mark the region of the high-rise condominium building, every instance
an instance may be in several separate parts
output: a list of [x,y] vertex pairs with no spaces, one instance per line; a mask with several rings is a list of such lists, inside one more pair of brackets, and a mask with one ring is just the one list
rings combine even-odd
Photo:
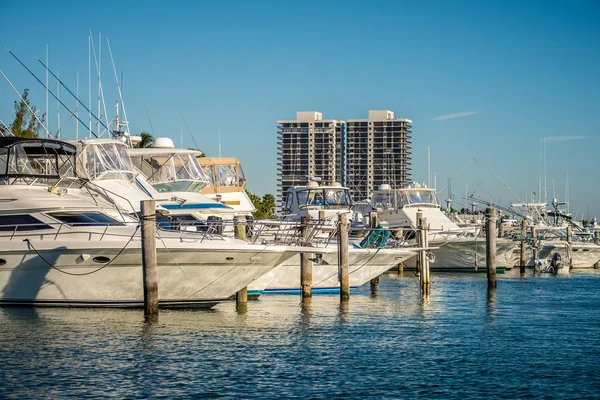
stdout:
[[278,120],[278,161],[277,206],[279,212],[286,201],[287,191],[290,187],[306,184],[309,178],[319,178],[321,182],[329,184],[336,181],[345,184],[344,169],[344,132],[345,128],[344,121],[332,120],[323,120],[320,112],[312,111],[308,112],[297,112],[295,120]]
[[411,180],[411,137],[412,121],[408,119],[402,119],[394,118],[394,112],[386,110],[370,110],[368,119],[354,119],[346,121],[346,185],[351,189],[354,200],[363,200],[369,198],[372,191],[382,184],[388,184],[393,188],[400,187]]

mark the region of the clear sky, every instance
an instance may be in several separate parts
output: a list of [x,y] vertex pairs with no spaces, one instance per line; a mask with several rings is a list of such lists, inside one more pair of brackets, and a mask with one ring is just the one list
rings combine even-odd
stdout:
[[[276,120],[295,118],[295,111],[321,111],[325,119],[367,118],[369,109],[390,109],[399,117],[413,119],[413,179],[427,182],[427,150],[430,146],[431,168],[440,190],[451,176],[455,205],[463,203],[465,192],[486,199],[497,197],[507,203],[517,201],[485,165],[490,166],[523,201],[538,190],[540,171],[540,140],[547,137],[547,197],[564,199],[569,176],[570,210],[577,218],[600,215],[600,2],[596,0],[408,1],[118,1],[89,2],[0,0],[0,40],[45,82],[45,70],[32,55],[45,60],[47,46],[50,66],[74,93],[79,70],[79,97],[88,104],[88,35],[91,30],[97,53],[101,46],[100,67],[108,116],[112,119],[118,94],[106,40],[110,43],[119,80],[123,75],[123,96],[132,133],[146,131],[171,138],[185,147],[195,146],[181,117],[182,113],[200,148],[210,156],[218,155],[218,133],[220,129],[222,155],[239,157],[249,180],[248,188],[259,195],[276,192]],[[45,89],[2,48],[0,68],[20,91],[30,87],[32,104],[45,111]],[[3,78],[0,82],[0,120],[12,123],[15,94]],[[75,124],[61,109],[62,138],[75,138]],[[51,131],[57,131],[57,102],[50,95],[49,115]],[[96,113],[98,94],[96,72],[92,67],[92,107]],[[60,98],[72,109],[76,101],[61,87]],[[56,92],[56,82],[51,79],[51,89]]]

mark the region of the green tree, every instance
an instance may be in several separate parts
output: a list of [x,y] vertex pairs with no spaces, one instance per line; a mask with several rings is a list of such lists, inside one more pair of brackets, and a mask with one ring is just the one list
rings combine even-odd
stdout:
[[253,214],[254,219],[257,219],[265,217],[264,216],[262,208],[262,201],[260,197],[256,195],[251,193],[250,191],[246,189],[246,193],[252,202],[254,207],[256,210]]
[[270,194],[265,194],[262,199],[261,204],[261,210],[263,214],[264,217],[272,218],[275,214],[275,205],[276,203],[274,195]]
[[153,140],[153,136],[147,132],[141,132],[140,137],[141,137],[141,141],[137,144],[136,148],[148,148],[152,146]]
[[[39,138],[39,132],[45,119],[43,115],[39,122],[35,116],[36,110],[35,106],[31,107],[28,97],[29,93],[29,89],[26,88],[23,93],[22,100],[16,101],[14,102],[15,118],[13,122],[10,126],[10,130],[15,136],[27,138]],[[31,113],[30,108],[33,112],[33,114]]]

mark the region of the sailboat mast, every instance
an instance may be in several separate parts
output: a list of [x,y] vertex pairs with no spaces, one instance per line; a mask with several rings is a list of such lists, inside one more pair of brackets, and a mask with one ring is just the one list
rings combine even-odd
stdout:
[[[57,127],[56,139],[60,139],[61,130],[60,121],[60,85],[57,79]],[[59,77],[59,71],[57,71],[57,77]]]
[[[79,86],[79,71],[77,71],[76,76],[76,98],[77,102],[75,110],[76,117],[78,115],[78,111],[79,103],[78,105],[79,99],[78,100]],[[76,135],[76,139],[78,139],[78,127],[79,125],[76,120],[76,127],[75,131]]]
[[101,33],[99,33],[99,39],[98,60],[97,69],[98,91],[97,114],[99,117],[97,123],[97,132],[100,132],[101,107],[101,50],[102,44],[101,37]]
[[92,133],[91,130],[92,122],[91,109],[90,111],[91,105],[91,100],[92,96],[91,91],[91,35],[92,34],[88,35],[88,107],[89,121],[88,125],[89,129],[89,137],[91,138]]
[[[48,106],[49,102],[48,97],[48,71],[46,71],[46,108],[45,112],[46,124],[46,131],[49,132],[49,115]],[[46,46],[46,65],[48,65],[48,43]],[[46,139],[48,139],[48,132],[46,135]]]

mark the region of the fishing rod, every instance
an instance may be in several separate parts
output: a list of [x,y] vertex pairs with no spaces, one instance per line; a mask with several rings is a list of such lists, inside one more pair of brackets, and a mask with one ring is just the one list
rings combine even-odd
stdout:
[[[30,69],[5,46],[5,49],[35,78],[54,98],[68,111],[72,114],[74,113],[61,101],[56,96],[53,92],[48,89],[48,88]],[[98,135],[91,130],[91,128],[86,125],[78,116],[74,115],[77,120],[85,127],[98,139]]]
[[[92,112],[86,107],[84,103],[81,102],[78,98],[56,75],[50,70],[48,68],[38,57],[34,55],[34,56],[46,69],[61,85],[64,88],[69,92],[83,108],[91,114],[94,118],[100,122],[104,128],[108,130],[109,128]],[[89,126],[88,128],[84,123],[84,125],[89,131]],[[80,122],[79,118],[76,117]]]
[[[36,114],[30,107],[10,81],[3,72],[4,71],[0,70],[0,74],[2,74],[2,75],[21,100],[21,101],[27,108],[31,113],[37,121],[51,138],[53,137],[53,136],[39,119]],[[10,133],[14,135],[10,130],[9,131]],[[6,126],[3,122],[1,123]]]

